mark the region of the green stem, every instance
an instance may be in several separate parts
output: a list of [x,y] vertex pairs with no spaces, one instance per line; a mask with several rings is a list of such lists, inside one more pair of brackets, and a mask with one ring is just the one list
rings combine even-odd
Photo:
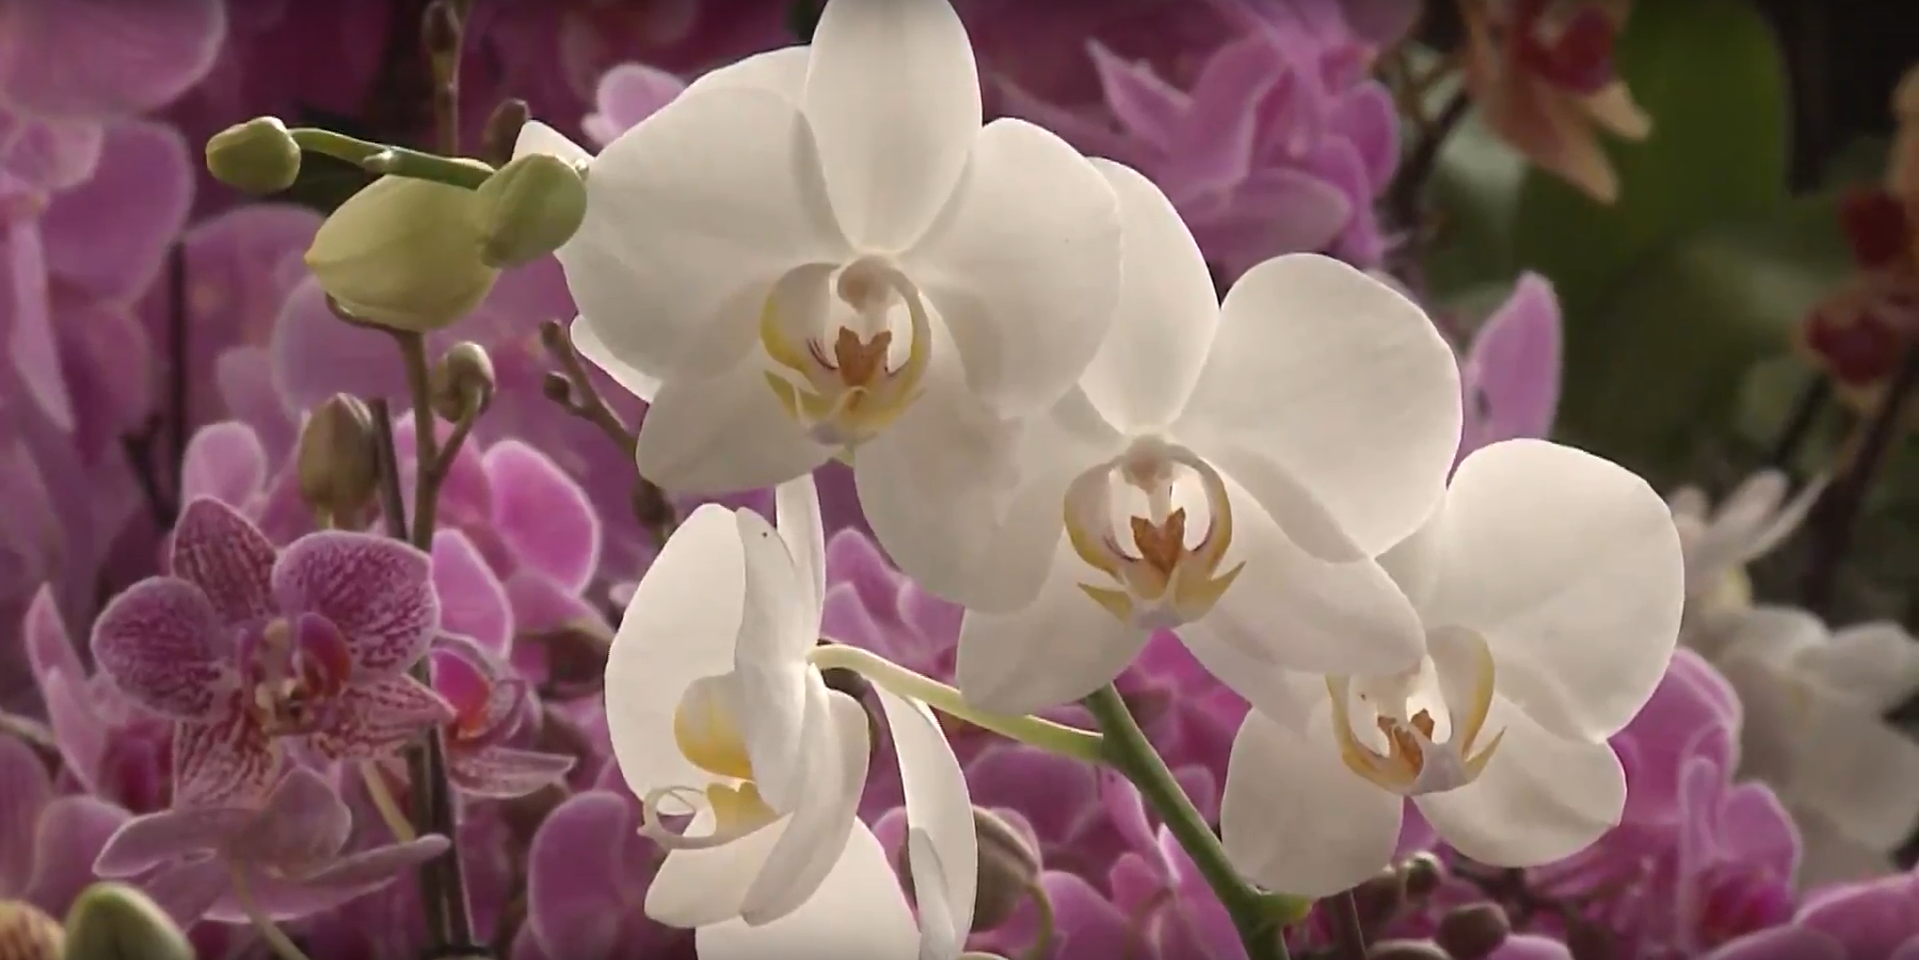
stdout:
[[446,157],[406,148],[367,141],[326,129],[304,127],[291,129],[289,133],[302,150],[320,154],[344,161],[376,175],[405,177],[436,182],[475,190],[492,175],[493,169],[481,162],[468,159]]
[[243,871],[235,867],[231,872],[231,882],[236,901],[251,923],[277,956],[285,960],[310,960],[307,954],[285,934],[260,906]]
[[811,662],[820,669],[846,669],[897,695],[923,702],[933,709],[986,730],[1052,753],[1089,762],[1099,762],[1104,756],[1101,735],[1037,717],[1008,717],[981,711],[967,703],[957,689],[909,670],[866,650],[836,642],[816,646],[811,654]]
[[1220,842],[1142,730],[1115,687],[1109,685],[1083,701],[1103,731],[1103,760],[1128,778],[1180,844],[1231,917],[1245,945],[1249,960],[1290,960],[1283,938],[1283,925],[1304,914],[1307,904],[1294,898],[1262,892],[1244,881],[1229,861]]

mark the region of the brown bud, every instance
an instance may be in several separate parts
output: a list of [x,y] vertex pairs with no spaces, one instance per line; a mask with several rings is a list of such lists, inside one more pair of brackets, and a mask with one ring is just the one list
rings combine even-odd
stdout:
[[1479,903],[1456,908],[1442,915],[1434,940],[1459,960],[1483,960],[1499,949],[1506,941],[1511,932],[1510,922],[1503,908],[1494,903]]
[[421,39],[423,50],[431,58],[436,60],[457,56],[462,40],[462,25],[454,0],[431,0],[423,14]]
[[455,344],[443,355],[432,374],[431,382],[433,411],[442,419],[455,422],[478,415],[489,406],[497,387],[493,364],[486,350],[476,342],[464,341]]
[[1409,858],[1399,865],[1398,870],[1404,881],[1404,893],[1409,900],[1421,900],[1433,894],[1439,887],[1445,876],[1445,869],[1437,857],[1428,852],[1421,852]]
[[512,160],[521,129],[531,117],[527,102],[519,99],[507,99],[498,104],[486,122],[481,135],[481,159],[495,167],[502,167]]
[[[973,932],[984,932],[1004,925],[1030,896],[1045,894],[1039,884],[1041,865],[1036,843],[1019,828],[986,809],[974,807],[973,816],[978,842],[977,892],[972,927]],[[913,886],[908,849],[902,846],[898,854],[903,886],[911,895]]]
[[59,922],[35,906],[22,901],[0,900],[0,960],[61,960],[65,937]]
[[1388,868],[1357,886],[1352,891],[1356,910],[1361,928],[1369,932],[1380,930],[1392,922],[1403,907],[1406,897],[1406,881],[1397,869]]
[[1447,952],[1431,942],[1418,940],[1386,940],[1374,943],[1366,953],[1367,960],[1453,960]]
[[332,523],[351,525],[376,497],[380,480],[379,458],[371,414],[365,404],[349,394],[336,394],[313,410],[300,434],[295,461],[300,492],[304,500]]
[[546,630],[524,633],[519,640],[537,643],[545,649],[549,682],[558,698],[565,699],[600,689],[613,636],[611,628],[601,620],[582,618]]
[[1613,960],[1620,955],[1615,936],[1607,927],[1577,918],[1570,918],[1567,926],[1565,942],[1574,960]]
[[549,371],[543,376],[541,386],[543,395],[548,399],[556,403],[571,404],[573,400],[573,389],[570,381],[564,374],[554,371]]

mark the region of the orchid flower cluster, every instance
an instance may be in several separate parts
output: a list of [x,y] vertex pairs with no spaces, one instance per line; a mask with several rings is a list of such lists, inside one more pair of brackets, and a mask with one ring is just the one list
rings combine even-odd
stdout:
[[[1527,272],[1482,320],[1423,303],[1417,191],[1466,105],[1495,137],[1599,206],[1626,189],[1600,140],[1658,136],[1613,59],[1629,3],[1462,0],[1459,56],[1429,69],[1404,54],[1421,5],[1405,0],[1040,5],[974,0],[639,5],[432,0],[421,24],[431,140],[419,150],[277,116],[355,112],[393,68],[360,48],[393,19],[380,2],[316,13],[172,0],[111,30],[127,73],[84,77],[29,55],[0,82],[0,178],[15,195],[0,485],[18,505],[0,531],[0,601],[17,620],[24,701],[0,683],[0,960],[765,958],[1364,960],[1893,960],[1919,949],[1919,881],[1895,859],[1919,822],[1919,746],[1885,717],[1919,691],[1919,643],[1902,627],[1762,600],[1749,571],[1846,500],[1862,467],[1798,483],[1788,468],[1755,472],[1717,501],[1697,486],[1661,493],[1626,465],[1552,440],[1564,351],[1554,282]],[[1854,408],[1900,407],[1895,369],[1862,343],[1919,263],[1905,141],[1885,182],[1844,208],[1867,307],[1839,295],[1812,313],[1802,344]],[[77,18],[0,0],[9,49],[56,51],[107,7],[85,0]],[[222,188],[287,197],[355,178],[324,216],[277,201],[221,209],[187,160],[192,136]],[[337,31],[329,81],[305,85],[284,61]]]

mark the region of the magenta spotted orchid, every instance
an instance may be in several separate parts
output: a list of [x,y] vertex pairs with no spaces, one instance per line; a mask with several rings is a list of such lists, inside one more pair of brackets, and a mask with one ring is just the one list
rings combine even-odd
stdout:
[[216,500],[202,499],[189,504],[174,532],[171,575],[144,579],[108,604],[94,627],[92,649],[100,670],[139,704],[175,720],[174,772],[176,804],[227,804],[267,792],[279,778],[291,743],[329,761],[374,759],[398,751],[417,731],[450,718],[453,710],[443,698],[404,673],[427,649],[439,621],[428,555],[401,543],[367,534],[325,531],[302,537],[281,552],[244,516]]
[[454,786],[470,796],[503,799],[523,796],[562,780],[577,762],[572,757],[522,749],[509,745],[527,724],[530,685],[476,645],[455,637],[443,636],[432,653],[434,689],[453,707],[453,717],[445,725],[449,777]]

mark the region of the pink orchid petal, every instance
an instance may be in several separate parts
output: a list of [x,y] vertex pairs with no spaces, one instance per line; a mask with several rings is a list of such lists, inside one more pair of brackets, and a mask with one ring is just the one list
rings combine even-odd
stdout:
[[426,553],[396,540],[370,534],[323,530],[303,537],[286,548],[272,572],[272,590],[282,611],[316,613],[328,619],[344,633],[351,648],[356,676],[389,676],[405,669],[425,653],[440,619],[440,603],[433,590],[431,559]]
[[203,497],[214,499],[240,510],[264,489],[268,473],[267,455],[256,432],[247,424],[237,421],[225,421],[204,426],[194,433],[189,441],[182,465],[182,496],[190,502]]
[[453,720],[454,710],[445,699],[409,676],[391,676],[346,688],[337,698],[335,720],[325,728],[307,736],[306,741],[315,752],[331,761],[369,761],[396,754],[425,729]]
[[469,795],[497,799],[510,799],[524,796],[549,785],[561,782],[577,763],[574,757],[501,747],[489,747],[478,750],[462,752],[450,759],[450,772],[456,786]]
[[[549,631],[582,621],[599,621],[604,619],[603,614],[572,590],[535,571],[523,569],[509,577],[505,585],[513,611],[517,631],[521,634]],[[528,644],[515,644],[516,659],[519,648]]]
[[222,860],[215,858],[168,867],[140,884],[155,904],[183,927],[190,926],[203,918],[220,898],[229,894],[231,887],[230,867]]
[[277,552],[269,539],[235,507],[211,498],[200,498],[187,504],[173,532],[171,565],[174,575],[199,588],[205,594],[223,624],[234,626],[254,623],[276,613],[270,578]]
[[76,422],[73,401],[60,360],[57,337],[53,328],[45,256],[37,222],[27,219],[16,219],[6,228],[5,241],[7,260],[4,271],[0,271],[0,281],[6,284],[5,304],[12,309],[6,346],[13,368],[32,400],[60,429],[71,430]]
[[29,881],[33,867],[34,840],[41,814],[54,795],[52,782],[45,764],[33,748],[18,739],[7,737],[0,740],[0,783],[7,785],[0,792],[0,896],[15,896],[22,892]]
[[600,77],[595,95],[595,111],[582,120],[583,133],[602,147],[676,98],[685,89],[686,83],[675,75],[641,63],[624,63],[613,67]]
[[308,280],[287,296],[278,314],[270,343],[274,381],[288,404],[297,409],[313,408],[334,394],[343,392],[363,397],[403,398],[407,395],[404,369],[391,337],[377,331],[350,325],[331,313],[317,281]]
[[150,709],[175,718],[203,720],[222,716],[228,709],[234,679],[231,666],[219,656],[227,642],[226,627],[203,591],[182,579],[156,576],[135,584],[108,603],[95,624],[91,647],[97,667],[130,697]]
[[497,530],[522,561],[577,593],[586,587],[599,564],[601,532],[599,518],[582,487],[541,451],[511,438],[492,445],[485,454],[485,467],[493,490],[493,516]]
[[125,822],[106,842],[93,863],[93,868],[101,877],[122,878],[137,876],[168,861],[221,850],[240,831],[259,816],[257,811],[236,807],[180,808],[139,816]]
[[1251,172],[1258,140],[1260,103],[1279,86],[1286,75],[1284,59],[1264,37],[1251,36],[1218,49],[1205,64],[1191,94],[1191,108],[1181,124],[1178,141],[1180,180],[1190,187],[1226,188],[1244,179]]
[[1523,274],[1509,299],[1481,326],[1461,367],[1466,393],[1467,428],[1461,456],[1483,445],[1514,438],[1542,438],[1548,435],[1557,412],[1562,364],[1561,312],[1552,283],[1538,274]]
[[127,810],[93,796],[69,796],[56,799],[43,811],[34,842],[35,856],[34,873],[22,897],[56,916],[64,916],[80,893],[97,879],[92,865],[108,840],[129,818]]
[[449,638],[444,638],[430,654],[433,666],[433,689],[447,701],[460,720],[484,717],[495,686],[493,672],[485,667],[483,656],[478,649],[446,642]]
[[1350,140],[1364,163],[1370,185],[1375,192],[1383,190],[1390,182],[1399,160],[1399,117],[1391,93],[1381,84],[1368,82],[1350,90],[1338,101],[1331,119],[1332,126]]
[[1098,40],[1088,40],[1087,50],[1098,77],[1106,104],[1113,114],[1134,136],[1165,150],[1178,143],[1183,119],[1192,105],[1192,98],[1165,81],[1147,63],[1127,62]]
[[318,870],[300,875],[298,881],[309,886],[344,888],[367,892],[391,881],[401,872],[437,857],[446,852],[452,846],[446,838],[437,834],[372,849],[341,858]]
[[69,674],[63,669],[53,669],[40,676],[40,688],[49,723],[66,769],[83,789],[92,792],[100,792],[99,776],[108,750],[109,729],[88,701],[84,674]]
[[87,180],[98,166],[103,151],[105,130],[101,124],[89,120],[65,121],[37,119],[0,106],[0,178],[14,178],[33,193],[43,196],[74,188]]
[[295,768],[279,783],[263,808],[250,814],[238,828],[227,835],[221,851],[231,862],[257,868],[272,868],[282,873],[294,874],[331,859],[346,845],[352,826],[352,813],[325,779],[312,768]]
[[131,5],[113,0],[62,0],[58,3],[10,3],[5,31],[0,37],[6,55],[0,59],[0,84],[14,104],[41,116],[107,118],[146,112],[168,103],[199,81],[211,67],[226,35],[225,5],[217,0],[163,0]]
[[85,295],[63,283],[55,288],[53,322],[75,411],[75,440],[83,451],[107,450],[147,421],[155,410],[155,353],[147,331],[127,305]]
[[283,458],[291,451],[297,435],[297,426],[293,413],[288,410],[273,382],[270,353],[265,347],[241,346],[220,352],[212,363],[215,397],[204,399],[193,405],[193,410],[205,414],[223,412],[248,425],[254,430],[264,449],[273,451],[276,459]]
[[48,269],[52,274],[94,296],[125,301],[142,294],[153,283],[187,219],[193,198],[194,166],[186,140],[176,129],[157,123],[136,120],[108,128],[100,163],[91,178],[72,190],[56,195],[40,219]]
[[610,792],[594,791],[576,795],[563,803],[542,823],[530,847],[527,866],[528,923],[549,955],[568,957],[608,957],[616,945],[627,904],[622,892],[641,878],[634,875],[641,865],[629,862],[627,838],[634,836],[638,821],[628,800]]
[[277,743],[267,738],[261,728],[243,714],[238,714],[217,723],[181,722],[176,726],[174,745],[174,802],[180,806],[218,806],[245,802],[266,797],[284,769],[284,757]]
[[445,529],[435,533],[432,553],[434,586],[441,605],[440,629],[467,638],[482,648],[503,656],[511,641],[514,626],[508,597],[505,588],[471,540],[459,530]]
[[21,634],[29,665],[39,686],[44,690],[46,676],[56,670],[71,676],[86,676],[76,648],[62,618],[51,585],[43,585],[35,592],[22,623]]

